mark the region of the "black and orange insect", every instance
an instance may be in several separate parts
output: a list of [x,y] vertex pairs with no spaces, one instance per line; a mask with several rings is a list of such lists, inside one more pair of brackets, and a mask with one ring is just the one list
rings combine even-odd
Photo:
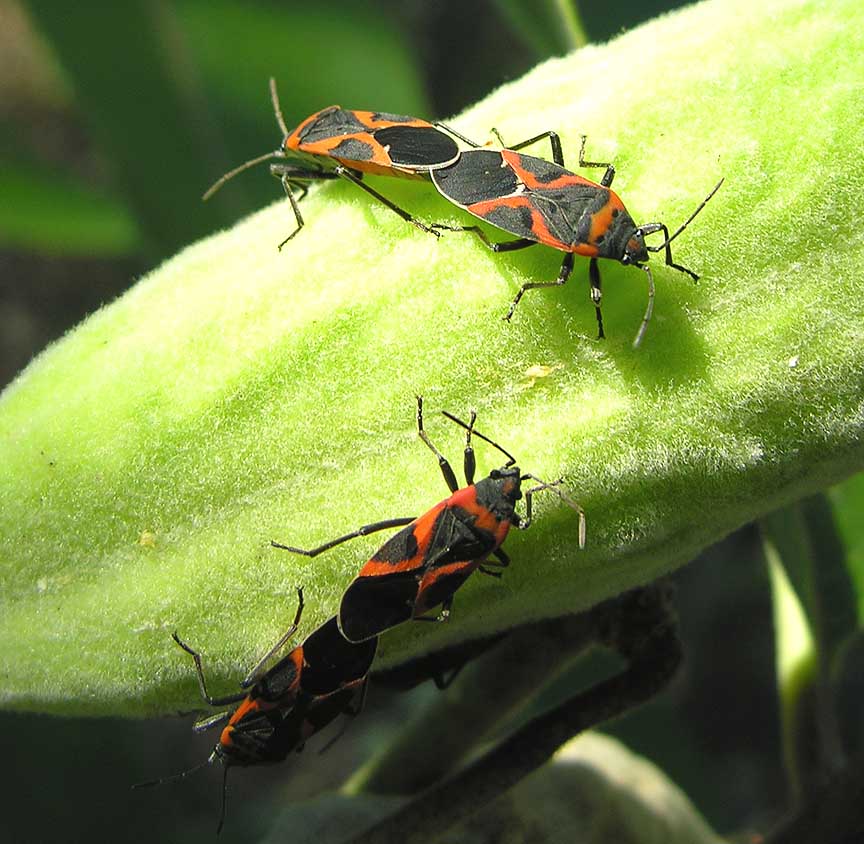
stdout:
[[[601,283],[598,258],[610,258],[643,270],[648,278],[648,305],[633,344],[638,347],[642,340],[653,311],[655,290],[652,273],[646,262],[650,253],[665,251],[665,264],[698,280],[696,272],[673,262],[670,244],[680,235],[720,187],[722,179],[689,217],[671,236],[665,224],[657,222],[637,226],[617,194],[610,188],[616,171],[612,164],[586,161],[584,157],[586,139],[583,135],[579,158],[579,167],[606,168],[599,185],[565,169],[561,144],[555,132],[547,132],[507,149],[475,149],[463,151],[455,163],[430,172],[433,184],[446,199],[484,221],[517,236],[517,241],[492,242],[478,226],[439,226],[448,230],[456,228],[474,233],[491,250],[497,252],[513,251],[541,244],[566,252],[557,280],[547,282],[529,282],[522,285],[504,318],[509,320],[524,293],[531,289],[564,285],[571,274],[576,254],[589,257],[589,281],[598,324],[598,337],[604,337],[601,307]],[[550,137],[554,163],[516,151],[544,137]],[[664,242],[648,246],[645,236],[663,231]]]
[[[338,615],[339,631],[351,642],[363,642],[407,620],[444,621],[451,612],[454,594],[475,570],[498,577],[510,561],[501,547],[512,525],[526,530],[532,522],[532,496],[541,490],[552,489],[580,514],[579,543],[584,547],[584,515],[580,506],[563,495],[559,489],[560,480],[548,484],[534,475],[520,472],[514,457],[499,445],[474,429],[476,414],[472,413],[468,424],[445,411],[444,415],[467,431],[464,459],[466,486],[460,489],[451,466],[429,439],[423,427],[422,398],[417,399],[417,425],[420,438],[435,455],[451,494],[420,517],[397,518],[370,524],[308,551],[274,542],[272,546],[312,557],[357,537],[394,527],[403,528],[383,545],[364,566],[343,595]],[[492,445],[508,458],[506,464],[475,483],[475,457],[471,442],[472,435]],[[524,492],[525,516],[518,515],[514,504],[523,497],[522,482],[531,479],[538,483]],[[440,604],[443,610],[436,616],[426,614]]]
[[200,654],[173,634],[174,641],[194,659],[202,699],[210,706],[222,707],[240,703],[235,709],[206,716],[195,723],[192,730],[200,733],[228,720],[210,756],[198,766],[179,774],[141,784],[137,787],[156,785],[181,778],[218,760],[224,768],[222,805],[218,829],[222,829],[225,813],[228,768],[282,762],[291,752],[302,750],[306,741],[342,714],[355,715],[362,709],[367,685],[367,676],[377,648],[377,639],[371,638],[361,643],[351,643],[340,634],[335,616],[318,627],[301,643],[265,672],[264,665],[298,629],[304,605],[302,590],[298,590],[299,602],[294,620],[290,628],[256,665],[240,684],[241,692],[215,697],[208,692]]
[[227,181],[246,169],[269,160],[278,159],[269,169],[281,181],[295,216],[296,227],[280,245],[294,237],[305,224],[297,202],[306,194],[309,182],[329,179],[342,178],[355,184],[406,220],[422,230],[438,236],[437,230],[421,222],[363,181],[363,173],[426,180],[432,170],[453,164],[461,153],[454,137],[468,141],[448,127],[417,118],[380,112],[351,110],[330,106],[308,117],[292,131],[287,128],[279,104],[275,80],[270,78],[270,89],[275,115],[284,139],[279,149],[250,160],[222,176],[204,195],[205,201]]

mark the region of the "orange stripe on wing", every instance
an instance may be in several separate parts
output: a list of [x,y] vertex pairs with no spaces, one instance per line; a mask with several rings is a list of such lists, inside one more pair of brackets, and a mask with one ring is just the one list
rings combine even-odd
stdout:
[[[324,139],[311,143],[304,143],[299,147],[300,151],[313,155],[336,158],[354,169],[365,169],[377,165],[386,169],[392,167],[392,162],[385,148],[380,145],[370,133],[358,132]],[[355,140],[369,147],[372,153],[370,158],[361,160],[353,159],[340,159],[332,154],[344,141]]]
[[589,232],[589,243],[596,243],[598,239],[607,233],[612,225],[616,213],[624,212],[625,208],[619,197],[615,193],[610,190],[607,203],[592,216],[591,221],[591,226]]
[[303,130],[311,124],[320,119],[321,115],[341,107],[337,105],[333,105],[326,108],[322,109],[306,118],[286,137],[283,143],[284,150],[299,150],[301,142],[300,137]]
[[[435,506],[388,540],[360,570],[357,577],[372,577],[420,570],[424,567],[438,517],[448,502],[444,501]],[[414,552],[408,554],[408,549]]]
[[[562,251],[572,251],[570,244],[561,240],[552,234],[546,223],[544,216],[532,201],[531,194],[514,194],[508,197],[480,202],[466,207],[469,212],[519,237],[527,237],[541,243]],[[531,216],[531,228],[504,228],[498,221],[489,220],[489,215],[501,206],[516,209],[524,208],[528,210]]]
[[511,523],[507,520],[501,520],[490,510],[479,503],[476,493],[476,486],[472,485],[458,490],[442,504],[448,507],[463,509],[474,517],[474,528],[492,533],[496,540],[496,547],[501,545],[508,534]]
[[228,723],[222,731],[219,741],[221,745],[230,747],[233,743],[233,734],[235,730],[240,729],[243,721],[250,716],[255,715],[269,711],[277,707],[277,703],[264,701],[250,696],[244,699],[232,715]]
[[522,165],[523,156],[510,150],[502,150],[502,156],[524,184],[532,190],[557,189],[576,186],[585,187],[593,187],[599,190],[606,190],[590,180],[547,162],[550,168],[561,169],[561,175],[557,179],[550,181],[541,181],[528,169]]
[[428,570],[419,584],[412,612],[413,617],[421,616],[442,603],[446,595],[439,589],[435,594],[436,587],[442,585],[440,581],[445,581],[446,594],[452,596],[483,561],[486,557],[476,560],[458,561]]
[[394,126],[418,127],[427,128],[434,128],[430,123],[424,120],[417,118],[406,120],[393,121],[386,118],[375,119],[375,115],[380,113],[369,111],[363,111],[355,110],[350,112],[362,123],[371,129],[376,129]]

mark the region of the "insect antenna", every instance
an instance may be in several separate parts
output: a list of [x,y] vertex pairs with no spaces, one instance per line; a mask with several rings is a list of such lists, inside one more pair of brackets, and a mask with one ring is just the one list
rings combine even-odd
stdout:
[[654,246],[647,246],[648,251],[653,252],[658,252],[666,248],[673,240],[679,236],[700,212],[719,189],[723,183],[725,179],[721,178],[720,180],[709,193],[706,197],[679,228],[661,244]]
[[224,765],[223,781],[222,788],[222,798],[219,821],[218,823],[216,832],[217,836],[220,834],[225,821],[227,804],[227,778],[229,767],[228,765]]
[[652,273],[647,264],[638,264],[639,268],[643,270],[646,274],[648,283],[648,303],[642,321],[635,337],[632,343],[634,349],[639,347],[643,339],[652,316],[654,307],[655,287]]
[[191,768],[175,774],[156,779],[133,784],[130,788],[135,789],[157,786],[166,783],[181,780],[205,767],[211,765],[216,758],[215,750],[206,760]]
[[[285,158],[285,153],[281,148],[249,160],[221,176],[202,196],[202,201],[206,201],[216,193],[226,182],[248,169],[273,158]],[[284,138],[288,136],[289,132],[286,126],[279,101],[275,78],[270,77],[269,84],[272,104],[277,122]]]
[[284,138],[289,135],[289,131],[284,120],[278,96],[275,78],[270,76],[269,83],[270,93],[276,119]]
[[[156,786],[167,783],[184,779],[188,776],[212,764],[217,757],[215,749],[205,761],[185,771],[164,777],[139,783],[132,785],[132,789],[136,789]],[[230,766],[223,761],[223,770],[222,797],[219,820],[217,827],[217,835],[220,833],[223,827],[226,815],[227,799],[227,780],[228,770]]]
[[[565,494],[560,488],[563,483],[563,477],[551,482],[547,482],[535,475],[528,473],[521,475],[520,480],[536,480],[537,485],[526,491],[526,502],[530,502],[531,498],[535,493],[548,490],[555,492],[562,502],[577,512],[579,516],[578,535],[578,545],[580,549],[584,549],[586,541],[586,522],[584,510],[580,504]],[[529,506],[529,520],[530,518],[530,503]]]
[[211,197],[228,181],[240,173],[265,161],[275,158],[284,158],[285,156],[281,150],[276,150],[249,160],[221,176],[202,196],[202,201],[206,201]]
[[474,436],[481,439],[494,447],[507,457],[506,468],[516,463],[516,459],[507,451],[497,443],[481,433],[473,427],[473,417],[470,425],[447,411],[442,411],[443,415],[469,432]]

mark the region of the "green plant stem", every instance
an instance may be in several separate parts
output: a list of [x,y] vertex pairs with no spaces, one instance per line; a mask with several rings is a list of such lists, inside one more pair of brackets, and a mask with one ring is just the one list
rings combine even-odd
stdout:
[[598,638],[618,651],[628,662],[627,668],[536,718],[446,781],[423,792],[393,815],[353,839],[352,844],[389,844],[394,841],[416,844],[428,840],[431,829],[440,834],[504,792],[547,761],[559,747],[579,732],[617,716],[651,698],[666,685],[677,669],[682,655],[675,622],[668,605],[668,595],[666,585],[655,585],[626,595],[597,607],[588,614]]
[[539,623],[513,631],[490,651],[472,662],[449,688],[420,711],[381,752],[355,774],[345,786],[346,793],[365,791],[383,794],[412,794],[431,785],[453,769],[502,724],[519,712],[543,686],[567,667],[594,639],[593,624],[588,616],[581,615]]

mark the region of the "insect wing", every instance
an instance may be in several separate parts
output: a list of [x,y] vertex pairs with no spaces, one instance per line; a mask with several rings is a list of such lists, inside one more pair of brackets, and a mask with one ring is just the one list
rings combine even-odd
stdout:
[[262,709],[251,708],[245,710],[240,717],[233,717],[220,736],[220,743],[223,755],[232,764],[244,766],[284,760],[286,753],[274,741],[274,736],[284,720],[280,710],[275,708]]
[[431,554],[425,571],[419,585],[414,603],[413,616],[418,616],[445,602],[457,591],[480,564],[498,545],[495,535],[485,530],[473,527],[474,516],[460,507],[447,509],[447,518],[441,518],[441,526],[436,539],[437,553]]
[[307,637],[303,645],[306,664],[303,671],[301,682],[303,692],[314,697],[322,697],[338,691],[363,679],[369,671],[377,648],[377,637],[358,643],[349,642],[339,631],[337,617],[333,617]]
[[375,141],[386,149],[392,164],[418,170],[429,170],[448,166],[459,158],[459,149],[456,143],[450,136],[431,126],[418,127],[398,125],[379,129],[374,132]]
[[295,648],[272,667],[257,681],[250,692],[250,698],[283,706],[290,706],[298,693],[301,675],[303,671],[303,645]]
[[433,171],[432,180],[437,190],[451,202],[467,210],[475,204],[497,200],[517,194],[521,188],[521,184],[514,170],[506,165],[500,152],[489,150],[472,150],[463,152],[457,162],[449,167]]
[[459,149],[454,139],[425,121],[412,117],[375,112],[349,110],[334,106],[321,111],[304,121],[285,141],[285,150],[294,150],[310,155],[333,159],[352,169],[381,174],[416,175],[413,171],[426,171],[433,167],[446,166],[459,158]]
[[420,576],[415,570],[381,576],[367,577],[359,576],[350,584],[341,601],[338,620],[340,632],[349,642],[358,643],[377,636],[382,632],[401,623],[411,619]]

